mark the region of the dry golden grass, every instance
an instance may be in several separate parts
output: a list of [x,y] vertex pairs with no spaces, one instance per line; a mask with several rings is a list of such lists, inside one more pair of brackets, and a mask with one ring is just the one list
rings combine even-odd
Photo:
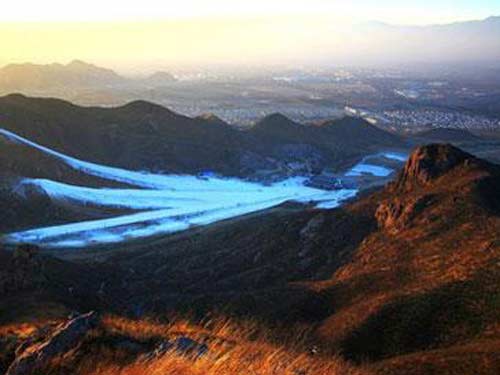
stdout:
[[109,333],[122,335],[138,340],[148,340],[152,338],[172,339],[176,337],[184,336],[205,344],[209,347],[208,353],[198,358],[172,351],[155,358],[137,357],[135,361],[127,364],[117,363],[118,354],[104,351],[98,359],[94,357],[79,366],[79,375],[165,375],[169,374],[182,375],[236,375],[240,374],[257,375],[305,375],[309,374],[320,375],[357,375],[368,374],[367,370],[355,367],[336,356],[320,353],[313,355],[310,351],[312,343],[309,337],[309,331],[301,327],[285,330],[264,328],[265,326],[253,321],[235,321],[225,318],[215,319],[196,324],[184,319],[176,319],[166,325],[145,320],[135,321],[117,317],[108,316],[103,319],[104,329]]
[[138,375],[142,374],[159,375],[171,374],[184,375],[216,375],[226,375],[243,374],[266,375],[277,374],[288,375],[311,374],[363,374],[336,357],[329,360],[315,358],[303,353],[291,352],[284,348],[275,347],[260,343],[239,345],[223,353],[219,353],[214,356],[209,355],[197,360],[174,354],[168,354],[158,359],[147,362],[138,362],[123,368],[116,366],[104,366],[93,373],[103,375]]
[[36,332],[38,328],[35,324],[29,323],[24,323],[20,324],[12,324],[0,326],[0,337],[9,336],[16,336],[20,338],[24,338],[28,337],[32,335]]

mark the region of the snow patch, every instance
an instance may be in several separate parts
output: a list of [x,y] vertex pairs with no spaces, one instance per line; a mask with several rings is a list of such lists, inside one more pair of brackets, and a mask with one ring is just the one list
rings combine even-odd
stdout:
[[394,170],[385,166],[378,165],[373,162],[370,163],[370,160],[375,160],[381,157],[392,160],[395,160],[399,162],[405,162],[409,156],[401,153],[391,152],[383,152],[377,154],[369,155],[365,157],[357,164],[346,173],[345,176],[350,177],[358,177],[364,174],[369,174],[378,177],[386,177],[395,171]]
[[354,176],[361,176],[364,174],[370,174],[374,176],[381,177],[385,177],[390,175],[394,170],[384,167],[375,165],[360,163],[355,166],[348,172],[344,175],[349,177]]

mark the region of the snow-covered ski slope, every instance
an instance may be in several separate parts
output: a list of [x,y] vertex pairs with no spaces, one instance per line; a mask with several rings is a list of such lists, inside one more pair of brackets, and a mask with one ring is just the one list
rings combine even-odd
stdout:
[[[68,200],[75,204],[132,209],[138,212],[112,218],[74,223],[33,229],[4,236],[3,240],[12,244],[31,243],[48,248],[81,248],[95,245],[117,243],[129,240],[177,232],[277,206],[287,201],[314,203],[319,208],[333,208],[357,194],[357,189],[325,190],[305,186],[306,177],[294,177],[269,185],[265,185],[234,178],[208,177],[200,177],[188,175],[167,175],[121,169],[88,162],[74,158],[33,142],[9,131],[0,128],[0,135],[10,141],[34,148],[59,160],[75,170],[104,179],[126,183],[131,186],[137,186],[137,189],[94,188],[72,185],[45,179],[23,179],[18,186],[12,187],[20,192],[25,187],[33,187],[44,192],[53,200]],[[365,173],[377,176],[386,176],[393,171],[385,167],[368,164],[365,159],[345,174],[353,177]],[[392,153],[383,154],[386,158],[404,160],[404,156]]]

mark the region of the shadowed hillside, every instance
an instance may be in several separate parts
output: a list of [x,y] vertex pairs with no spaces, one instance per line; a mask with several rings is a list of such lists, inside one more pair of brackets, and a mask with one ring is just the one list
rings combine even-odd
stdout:
[[352,142],[346,144],[343,139],[344,132],[338,132],[331,126],[319,128],[297,124],[281,115],[275,115],[265,118],[251,130],[244,132],[210,117],[189,118],[175,113],[163,107],[144,101],[136,101],[121,107],[112,108],[80,107],[61,100],[29,98],[21,95],[10,95],[0,98],[0,127],[58,151],[87,161],[137,170],[163,171],[170,173],[197,173],[209,170],[231,176],[251,176],[257,172],[266,171],[281,175],[310,172],[313,168],[317,173],[326,167],[340,168],[353,163],[366,154],[375,150],[403,147],[404,143],[399,138],[376,128],[359,119],[340,120],[339,127],[347,121],[352,131],[357,132]]

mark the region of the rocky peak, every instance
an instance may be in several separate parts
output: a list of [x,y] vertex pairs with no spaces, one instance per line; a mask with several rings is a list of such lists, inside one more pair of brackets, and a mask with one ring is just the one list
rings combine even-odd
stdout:
[[403,170],[395,184],[397,188],[407,190],[417,185],[427,185],[456,167],[463,164],[469,164],[470,161],[476,160],[475,157],[449,144],[432,144],[419,147],[412,153]]
[[427,208],[435,203],[437,199],[435,188],[441,186],[447,186],[451,183],[457,181],[458,173],[448,180],[435,184],[439,178],[454,171],[459,171],[461,175],[474,165],[481,166],[483,162],[471,155],[449,144],[431,144],[424,146],[418,147],[411,155],[396,181],[388,187],[389,198],[380,202],[375,215],[380,228],[383,228],[389,232],[394,234],[411,226],[414,220],[422,214]]

